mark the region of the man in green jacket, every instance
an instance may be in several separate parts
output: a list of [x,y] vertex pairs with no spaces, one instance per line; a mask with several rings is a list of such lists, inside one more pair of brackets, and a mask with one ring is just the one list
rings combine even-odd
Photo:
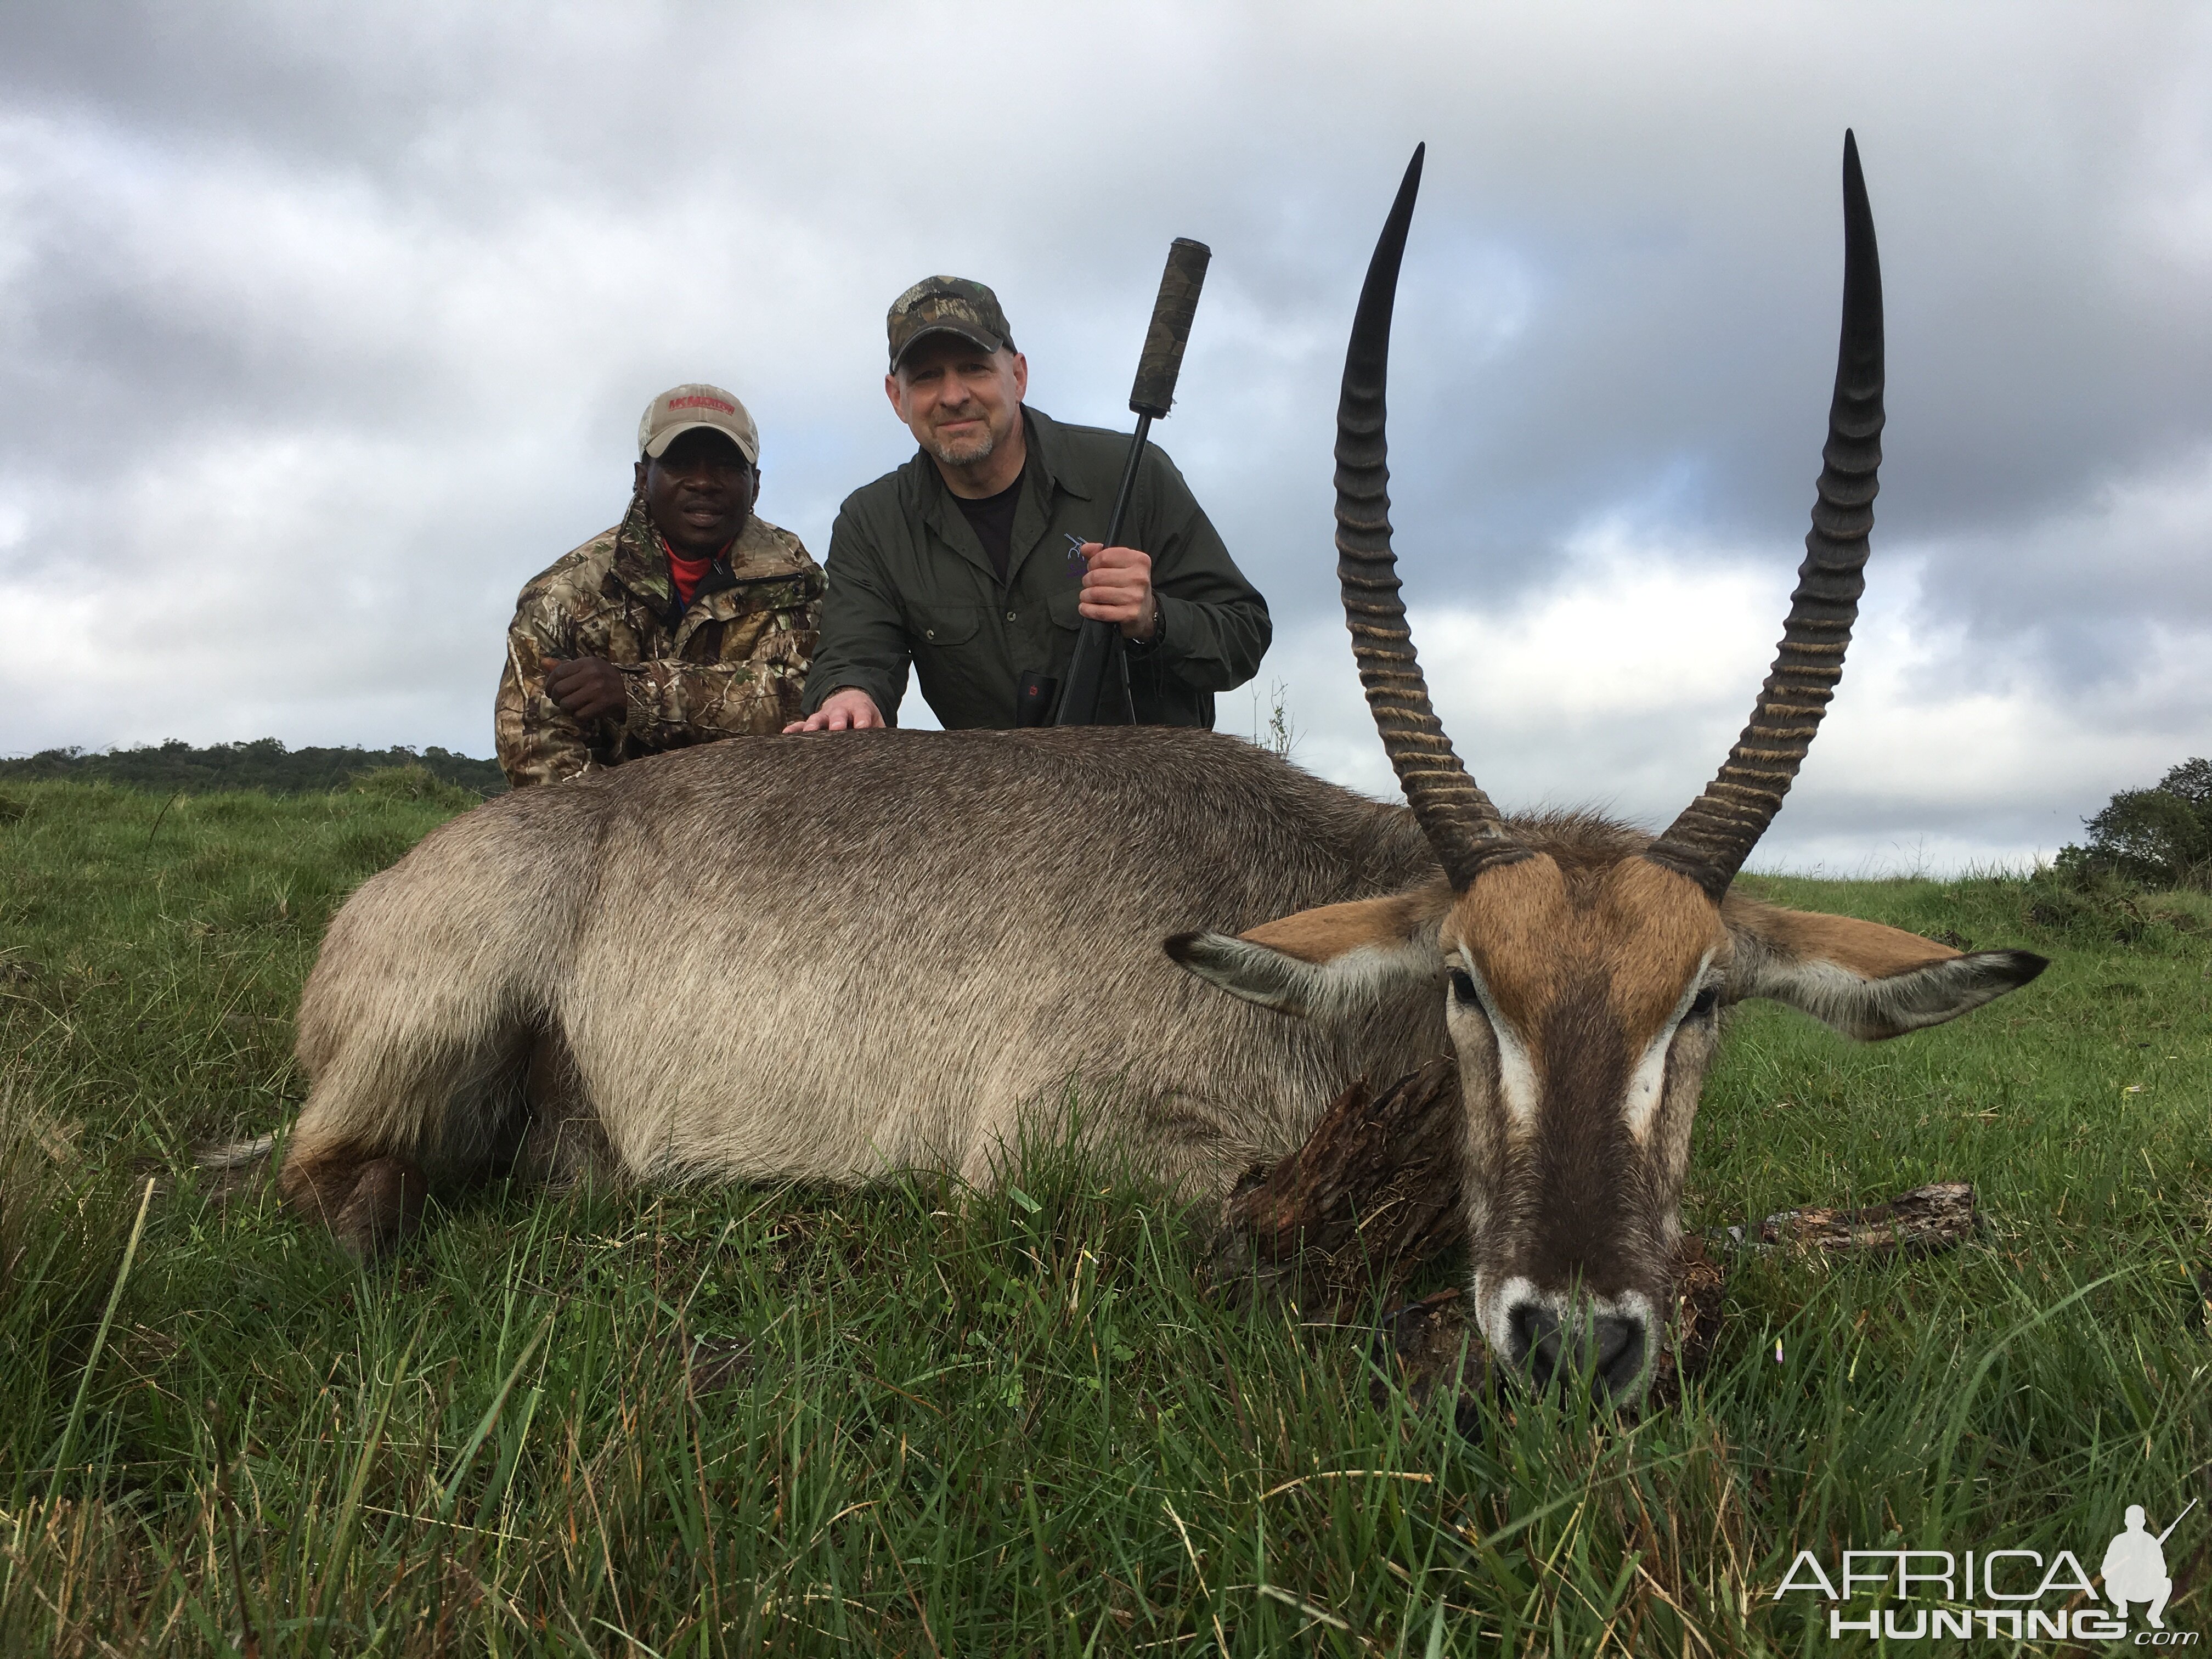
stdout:
[[1084,617],[1117,624],[1125,638],[1135,717],[1139,724],[1212,726],[1215,696],[1251,679],[1272,637],[1267,604],[1240,572],[1171,461],[1152,447],[1138,473],[1121,546],[1102,545],[1131,441],[1127,434],[1060,423],[1023,404],[1027,370],[991,289],[964,279],[935,276],[903,293],[889,310],[887,398],[921,446],[914,459],[848,496],[830,532],[821,635],[793,731],[867,729],[894,720],[912,666],[925,699],[946,729],[1044,724]]

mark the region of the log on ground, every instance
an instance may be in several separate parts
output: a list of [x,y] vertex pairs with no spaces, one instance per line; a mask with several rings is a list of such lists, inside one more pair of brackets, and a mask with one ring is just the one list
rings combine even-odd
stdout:
[[1806,1206],[1771,1214],[1756,1225],[1731,1227],[1708,1235],[1714,1242],[1759,1251],[1789,1245],[1826,1253],[1851,1252],[1875,1255],[1919,1256],[1949,1249],[1973,1237],[1978,1225],[1973,1188],[1970,1182],[1939,1182],[1915,1188],[1887,1202],[1851,1210]]

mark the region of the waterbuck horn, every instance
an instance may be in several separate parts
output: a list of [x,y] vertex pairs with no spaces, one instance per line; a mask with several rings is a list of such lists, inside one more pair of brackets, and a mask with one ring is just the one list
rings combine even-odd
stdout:
[[1425,146],[1417,147],[1373,253],[1353,322],[1341,386],[1335,454],[1336,520],[1340,587],[1359,678],[1400,785],[1454,890],[1463,890],[1490,865],[1526,855],[1504,831],[1498,809],[1468,774],[1437,720],[1412,641],[1392,548],[1389,513],[1385,396],[1390,330],[1397,278],[1422,169]]
[[1864,582],[1883,422],[1883,328],[1880,272],[1875,232],[1854,137],[1847,131],[1843,152],[1845,263],[1840,346],[1828,434],[1807,549],[1777,656],[1747,726],[1713,781],[1648,851],[1647,856],[1692,878],[1717,902],[1774,817],[1812,743],[1838,680]]

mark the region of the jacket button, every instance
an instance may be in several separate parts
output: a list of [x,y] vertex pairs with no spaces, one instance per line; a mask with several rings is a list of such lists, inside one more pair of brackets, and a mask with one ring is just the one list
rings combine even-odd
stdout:
[[1006,614],[1006,620],[1011,623],[1017,620],[1017,612],[1013,611],[1009,611]]
[[925,638],[933,641],[935,637],[935,629],[927,628],[925,631]]

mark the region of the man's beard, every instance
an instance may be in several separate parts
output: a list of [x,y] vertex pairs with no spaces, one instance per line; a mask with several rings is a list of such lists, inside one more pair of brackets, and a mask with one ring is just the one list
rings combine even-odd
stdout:
[[929,447],[933,456],[945,465],[965,467],[988,460],[995,449],[997,437],[986,422],[980,436],[957,441],[941,438],[933,438]]

